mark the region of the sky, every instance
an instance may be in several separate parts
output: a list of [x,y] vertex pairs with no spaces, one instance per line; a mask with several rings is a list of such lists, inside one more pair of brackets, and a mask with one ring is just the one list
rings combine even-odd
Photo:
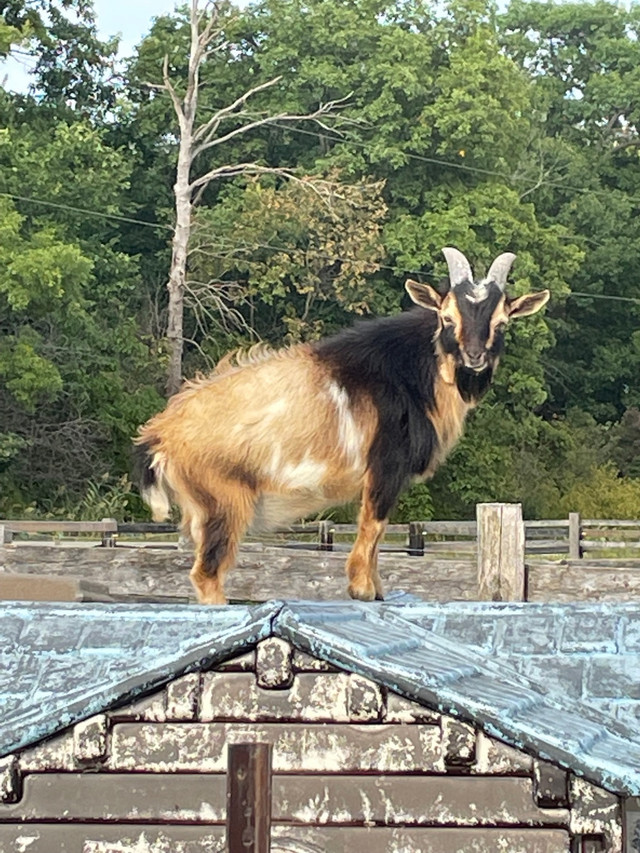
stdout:
[[[178,0],[94,0],[99,35],[103,38],[115,35],[121,35],[120,56],[127,56],[131,54],[134,47],[150,29],[153,18],[173,11]],[[33,62],[27,57],[14,57],[0,63],[0,78],[5,88],[14,91],[25,91],[28,86],[28,66]]]

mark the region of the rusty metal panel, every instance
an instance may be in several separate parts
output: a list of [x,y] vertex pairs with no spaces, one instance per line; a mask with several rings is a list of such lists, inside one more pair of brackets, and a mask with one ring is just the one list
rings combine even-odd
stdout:
[[[569,825],[569,812],[561,809],[542,809],[535,805],[531,779],[513,777],[395,776],[296,776],[274,775],[273,780],[273,821],[307,824],[354,824],[491,826],[495,824],[517,826]],[[27,821],[149,822],[223,824],[226,817],[225,775],[220,774],[37,774],[25,777],[23,796],[19,803],[0,806],[0,822]]]
[[320,773],[379,772],[444,772],[440,730],[438,726],[422,725],[411,726],[370,724],[364,725],[265,724],[219,723],[148,724],[142,723],[119,723],[112,731],[112,751],[107,765],[110,770],[156,772],[224,772],[226,768],[226,744],[250,740],[271,742],[274,746],[273,765],[275,772]]

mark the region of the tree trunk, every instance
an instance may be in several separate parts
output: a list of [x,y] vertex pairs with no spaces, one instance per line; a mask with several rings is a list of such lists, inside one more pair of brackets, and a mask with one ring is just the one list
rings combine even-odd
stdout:
[[176,182],[174,187],[176,203],[176,224],[172,242],[172,255],[170,272],[167,287],[169,295],[167,337],[169,348],[169,361],[166,386],[167,395],[170,396],[178,391],[182,382],[182,363],[184,344],[183,328],[184,300],[188,252],[188,244],[190,235],[192,211],[191,189],[189,178],[191,162],[190,158],[191,134],[190,129],[188,133],[181,133]]

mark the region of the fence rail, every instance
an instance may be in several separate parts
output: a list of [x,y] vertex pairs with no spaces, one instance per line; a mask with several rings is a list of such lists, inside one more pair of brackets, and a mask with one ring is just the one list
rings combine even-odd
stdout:
[[[592,599],[625,600],[640,593],[640,521],[583,519],[573,513],[566,519],[523,521],[520,504],[479,504],[475,521],[415,521],[408,524],[390,525],[380,563],[389,588],[405,589],[426,600],[466,600],[527,601]],[[4,576],[5,589],[0,588],[0,598],[66,597],[70,600],[186,600],[193,594],[187,577],[193,555],[179,549],[174,524],[120,523],[108,518],[98,522],[0,520],[0,581]],[[246,543],[239,559],[239,571],[231,573],[231,597],[243,601],[282,596],[283,587],[291,597],[329,600],[343,595],[344,552],[350,549],[357,526],[322,520],[283,527],[277,540]],[[55,577],[68,582],[54,590],[31,582],[31,577]],[[61,535],[67,548],[32,539],[36,534]],[[95,588],[95,578],[105,585],[104,589]]]
[[[640,520],[603,519],[583,519],[575,512],[565,519],[524,520],[525,554],[535,556],[567,555],[572,559],[582,559],[586,554],[617,551],[640,552]],[[175,524],[148,522],[119,522],[114,519],[103,519],[99,521],[73,521],[0,519],[0,545],[37,534],[75,536],[99,536],[99,545],[106,547],[125,545],[136,537],[175,536],[179,531]],[[471,555],[477,551],[478,521],[417,520],[408,523],[388,525],[381,551],[388,553],[398,553],[418,556],[445,554]],[[357,525],[322,520],[289,525],[273,531],[280,544],[292,550],[348,551],[357,532]]]

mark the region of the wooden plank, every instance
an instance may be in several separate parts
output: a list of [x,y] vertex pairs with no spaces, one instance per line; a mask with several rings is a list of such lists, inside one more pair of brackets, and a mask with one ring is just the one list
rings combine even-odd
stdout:
[[640,541],[595,541],[583,539],[581,545],[582,551],[586,552],[590,551],[607,550],[617,550],[640,549]]
[[528,562],[528,601],[611,601],[626,602],[640,596],[640,565],[635,567],[626,567],[618,561],[602,561],[608,565],[593,563],[584,566],[585,561],[581,560],[573,564],[542,562],[538,563]]
[[432,552],[445,552],[471,554],[475,554],[477,549],[477,543],[474,541],[462,541],[458,540],[452,541],[440,541],[436,542],[424,540],[424,550],[425,554]]
[[522,520],[522,509],[520,504],[509,504],[487,503],[477,505],[478,541],[477,565],[478,569],[478,594],[480,599],[498,601],[520,601],[525,599],[524,528]]
[[624,570],[640,570],[640,559],[636,557],[618,558],[584,558],[578,562],[566,561],[566,559],[555,565],[563,566],[569,565],[579,569],[581,566],[587,568],[618,568]]
[[[90,580],[98,577],[116,594],[163,595],[193,598],[194,594],[188,577],[194,556],[188,552],[150,548],[139,549],[119,548],[112,549],[25,545],[0,548],[0,573],[62,575]],[[230,599],[254,601],[285,597],[324,600],[347,598],[344,555],[335,553],[303,552],[258,544],[244,545],[240,552],[236,567],[228,576],[226,590]],[[429,600],[471,600],[476,598],[476,568],[474,559],[423,558],[382,554],[378,561],[385,590],[402,589]]]
[[569,528],[569,521],[566,519],[558,519],[556,520],[525,520],[524,522],[525,530],[534,530],[538,528]]
[[624,520],[608,519],[604,520],[592,519],[582,519],[582,527],[587,529],[596,528],[616,528],[621,529],[625,528],[632,529],[638,529],[640,532],[640,520]]
[[56,521],[18,520],[7,520],[3,522],[6,527],[13,532],[32,533],[74,533],[78,534],[89,533],[117,533],[118,526],[114,519],[93,522]]
[[[525,777],[485,776],[344,776],[323,774],[315,776],[273,776],[272,785],[273,796],[272,821],[317,825],[325,824],[350,825],[371,822],[388,825],[431,826],[443,823],[460,826],[505,825],[525,826],[567,824],[569,815],[556,807],[542,808],[535,804],[533,780]],[[24,780],[23,795],[19,803],[0,806],[0,823],[19,820],[28,822],[70,820],[112,823],[132,821],[151,823],[159,821],[176,824],[224,824],[226,820],[226,780],[223,774],[51,773],[27,775]]]
[[424,556],[424,537],[421,525],[418,523],[409,523],[408,548],[408,553],[414,556]]
[[155,522],[119,522],[117,528],[118,535],[145,534],[149,535],[158,534],[170,534],[177,533],[179,528],[176,524]]
[[334,532],[333,525],[328,521],[320,521],[318,527],[318,538],[319,540],[318,549],[322,551],[332,551],[334,543]]
[[[458,829],[454,828],[318,827],[299,827],[287,825],[274,825],[272,831],[274,853],[305,850],[309,853],[360,853],[388,853],[395,850],[404,853],[460,853],[467,850],[476,853],[495,853],[502,850],[511,853],[570,853],[570,838],[567,830],[548,828],[513,829],[505,828],[480,828]],[[171,851],[179,853],[225,853],[223,827],[122,824],[118,825],[52,824],[39,823],[26,825],[0,825],[0,850],[36,853],[138,853],[142,851]]]
[[0,574],[0,600],[43,601],[111,601],[107,586],[102,584],[69,577],[54,577],[42,575],[6,575]]
[[442,535],[475,537],[477,534],[477,525],[476,521],[425,521],[423,522],[413,522],[420,525],[425,535]]
[[[440,729],[437,725],[421,724],[406,726],[399,724],[360,724],[252,723],[250,729],[252,738],[273,744],[273,773],[383,773],[444,772]],[[225,771],[227,745],[247,740],[248,723],[214,723],[118,723],[112,729],[112,751],[107,763],[108,770],[156,773],[180,773],[191,772],[220,773]]]
[[229,853],[270,853],[271,805],[271,744],[258,742],[230,744],[228,750],[226,833]]
[[565,554],[569,553],[569,544],[567,540],[526,540],[525,545],[525,553],[532,554]]

